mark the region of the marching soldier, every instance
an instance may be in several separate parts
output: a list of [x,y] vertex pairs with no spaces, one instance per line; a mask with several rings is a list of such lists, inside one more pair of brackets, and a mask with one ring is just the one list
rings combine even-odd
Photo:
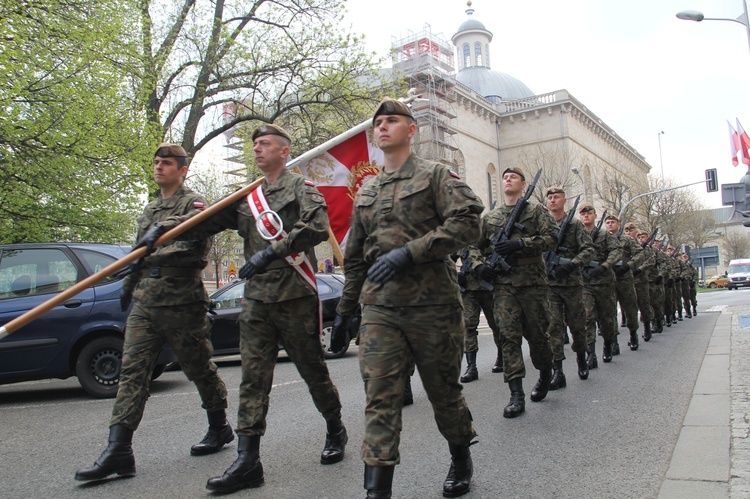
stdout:
[[698,273],[698,269],[692,265],[688,253],[683,254],[683,258],[689,269],[689,280],[688,284],[689,288],[689,292],[688,294],[690,303],[692,304],[693,316],[697,316],[697,291]]
[[656,264],[654,255],[650,248],[644,248],[637,238],[638,230],[632,222],[627,222],[624,228],[625,233],[642,249],[642,262],[632,270],[638,306],[640,313],[640,318],[644,326],[643,340],[647,342],[650,341],[653,332],[651,326],[654,317],[651,301],[649,285],[649,276]]
[[479,235],[479,216],[484,207],[473,191],[452,172],[443,166],[423,160],[410,152],[410,142],[416,131],[416,125],[409,106],[386,97],[378,106],[372,119],[376,143],[384,151],[384,168],[360,188],[355,198],[350,232],[345,251],[346,282],[332,331],[332,349],[346,338],[346,325],[358,302],[362,303],[359,355],[366,396],[364,441],[361,455],[365,465],[364,486],[370,499],[391,497],[394,468],[400,461],[399,448],[403,391],[410,366],[415,364],[433,409],[439,430],[448,443],[452,463],[442,489],[444,497],[456,497],[469,493],[473,467],[469,446],[476,435],[459,380],[465,328],[455,265],[449,256],[476,240]]
[[[576,353],[579,379],[588,379],[589,369],[586,361],[587,345],[585,315],[583,304],[583,283],[580,268],[588,263],[594,255],[594,248],[590,236],[578,219],[570,219],[570,223],[566,228],[563,240],[559,240],[556,256],[569,261],[547,268],[549,274],[549,325],[547,330],[552,348],[554,365],[550,389],[555,390],[566,386],[566,379],[563,371],[564,349],[564,336],[566,332],[566,326],[570,328],[573,339],[572,350]],[[548,187],[545,195],[549,212],[559,227],[571,214],[565,213],[566,196],[561,186]]]

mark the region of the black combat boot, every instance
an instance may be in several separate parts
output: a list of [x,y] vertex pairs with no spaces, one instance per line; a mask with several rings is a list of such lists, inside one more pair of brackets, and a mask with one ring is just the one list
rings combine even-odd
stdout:
[[451,465],[447,476],[443,486],[443,497],[452,498],[462,496],[470,491],[470,484],[473,472],[473,467],[470,450],[470,443],[460,445],[449,444],[451,456]]
[[404,391],[403,396],[403,406],[413,405],[414,401],[411,383],[411,376],[407,375],[405,383]]
[[495,363],[492,368],[491,371],[493,373],[502,373],[504,369],[503,360],[501,351],[498,351],[498,354]]
[[238,459],[226,470],[222,476],[210,478],[207,483],[206,488],[210,490],[224,493],[231,492],[244,488],[253,488],[262,486],[264,483],[263,468],[259,456],[260,435],[255,435],[251,436],[239,435],[238,442]]
[[103,479],[113,474],[124,476],[132,476],[136,474],[134,455],[132,451],[132,442],[133,430],[129,429],[122,425],[117,424],[110,427],[109,432],[108,445],[99,458],[92,467],[78,469],[75,475],[75,479],[81,481],[98,480]]
[[690,307],[689,306],[685,308],[685,317],[689,319],[693,319],[691,318],[693,317],[690,311]]
[[672,320],[670,316],[669,315],[665,315],[665,321],[664,323],[666,327],[671,327],[672,323]]
[[506,418],[515,418],[525,411],[525,395],[522,384],[522,378],[514,378],[507,383],[511,391],[511,395],[509,403],[504,409],[503,416]]
[[661,316],[660,316],[655,319],[656,326],[655,331],[655,332],[659,334],[663,333],[663,322],[661,318]]
[[568,334],[567,329],[564,331],[563,342],[564,344],[568,344],[570,343],[570,339]]
[[630,339],[628,342],[628,346],[630,347],[631,351],[635,351],[638,350],[639,344],[639,340],[637,332],[637,329],[633,330],[630,330]]
[[540,377],[537,383],[532,390],[530,396],[530,400],[534,402],[542,401],[547,395],[549,390],[552,377],[552,368],[548,368],[540,370]]
[[320,463],[325,465],[332,464],[342,461],[345,453],[345,446],[348,441],[348,435],[339,414],[332,419],[327,421],[327,431],[325,443],[320,459]]
[[678,321],[676,317],[676,314],[673,312],[671,320],[672,320],[672,324],[677,324]]
[[461,383],[467,383],[478,379],[478,372],[476,364],[477,351],[471,352],[466,352],[467,367],[465,372],[460,378]]
[[679,308],[677,312],[677,320],[679,321],[683,321],[682,310],[682,308]]
[[234,433],[226,418],[226,410],[207,412],[209,427],[208,431],[201,442],[191,447],[191,455],[206,455],[215,453],[222,449],[224,445],[234,441]]
[[550,383],[549,390],[556,390],[567,386],[566,379],[565,375],[563,371],[563,361],[562,360],[558,361],[555,361],[552,370],[552,378]]
[[694,304],[693,307],[693,316],[697,316],[697,308]]
[[620,349],[618,339],[618,335],[615,335],[613,342],[612,340],[612,345],[611,350],[612,356],[619,355],[620,353]]
[[651,322],[652,321],[647,321],[645,322],[644,323],[644,331],[643,338],[645,342],[649,342],[652,337]]
[[593,369],[598,368],[598,362],[595,350],[595,343],[588,344],[587,357],[587,365],[589,369]]
[[364,476],[364,487],[367,491],[367,499],[390,499],[392,496],[392,485],[394,470],[395,466],[373,466],[365,465]]
[[606,340],[604,341],[602,358],[604,363],[608,363],[612,361],[612,341],[610,340]]
[[588,379],[589,375],[589,366],[586,357],[586,352],[580,350],[577,354],[578,377],[582,380]]

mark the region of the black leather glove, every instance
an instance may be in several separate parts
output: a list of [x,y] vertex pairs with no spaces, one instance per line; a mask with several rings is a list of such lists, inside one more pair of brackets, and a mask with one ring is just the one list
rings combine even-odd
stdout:
[[330,345],[328,350],[334,353],[340,352],[346,345],[346,343],[349,338],[348,331],[350,327],[352,317],[349,315],[342,315],[337,312],[334,319],[330,336]]
[[576,263],[570,262],[566,262],[568,263],[563,263],[556,266],[553,272],[554,279],[559,281],[565,278],[571,274],[577,267]]
[[639,268],[634,268],[632,271],[634,277],[640,275],[643,271]]
[[519,239],[520,240],[510,240],[500,241],[495,244],[494,250],[501,255],[506,256],[523,249],[524,245],[523,241]]
[[497,276],[497,272],[488,265],[483,264],[475,269],[475,274],[483,281],[487,282],[492,283]]
[[595,278],[603,275],[606,273],[607,269],[604,265],[599,265],[589,270],[588,274],[590,278]]
[[120,294],[120,305],[121,311],[126,312],[129,307],[132,301],[133,295],[133,291],[122,287]]
[[614,273],[615,271],[616,276],[621,276],[627,273],[627,271],[631,269],[630,268],[628,264],[624,263],[620,266],[615,268]]
[[381,284],[387,282],[393,278],[397,272],[403,269],[414,262],[411,255],[406,245],[392,250],[378,257],[371,267],[368,269],[367,276],[373,282]]
[[[133,249],[136,249],[141,247],[145,247],[146,251],[145,256],[148,256],[154,252],[154,245],[156,241],[167,229],[159,223],[157,223],[152,226],[136,244]],[[137,263],[142,264],[140,261]]]
[[660,275],[657,275],[654,280],[654,283],[658,285],[662,283],[663,279],[664,278]]
[[257,252],[242,266],[237,275],[242,279],[248,279],[259,273],[263,272],[269,263],[279,258],[270,245],[262,251]]
[[460,287],[465,289],[467,286],[467,279],[465,275],[460,273],[457,276],[457,280]]

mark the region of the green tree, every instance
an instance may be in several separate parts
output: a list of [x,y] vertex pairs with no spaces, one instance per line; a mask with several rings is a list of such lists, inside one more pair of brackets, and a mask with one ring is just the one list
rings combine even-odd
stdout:
[[133,214],[139,204],[137,191],[144,179],[142,164],[149,159],[143,144],[143,120],[127,93],[127,81],[122,72],[124,13],[116,2],[93,2],[86,0],[28,0],[2,3],[0,7],[1,69],[4,76],[0,92],[0,205],[0,243],[55,240],[114,242],[131,239]]

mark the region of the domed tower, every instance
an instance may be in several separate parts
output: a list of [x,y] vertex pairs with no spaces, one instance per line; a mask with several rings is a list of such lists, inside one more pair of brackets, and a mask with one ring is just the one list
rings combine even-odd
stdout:
[[531,97],[535,95],[524,83],[510,75],[492,70],[490,64],[490,43],[494,35],[479,21],[473,17],[474,11],[471,0],[467,0],[467,13],[468,19],[462,23],[451,39],[456,48],[457,73],[456,80],[494,103]]

